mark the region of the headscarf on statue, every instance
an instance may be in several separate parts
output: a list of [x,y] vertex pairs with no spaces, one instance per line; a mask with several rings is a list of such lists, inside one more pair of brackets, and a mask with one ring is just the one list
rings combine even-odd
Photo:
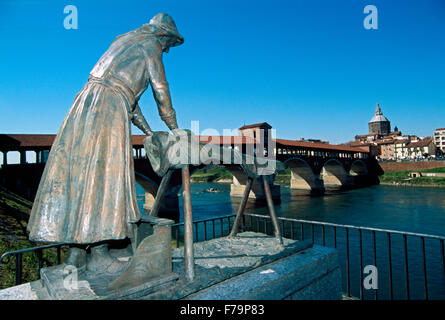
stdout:
[[234,148],[222,147],[217,143],[200,143],[197,137],[189,130],[175,129],[170,133],[162,131],[154,132],[153,135],[146,137],[143,142],[146,153],[154,171],[161,177],[165,175],[169,169],[179,169],[184,165],[193,165],[198,166],[202,164],[209,165],[209,164],[226,165],[240,165],[247,175],[252,178],[257,178],[262,175],[271,175],[285,170],[283,163],[274,159],[262,158],[255,157],[252,155],[243,154]]

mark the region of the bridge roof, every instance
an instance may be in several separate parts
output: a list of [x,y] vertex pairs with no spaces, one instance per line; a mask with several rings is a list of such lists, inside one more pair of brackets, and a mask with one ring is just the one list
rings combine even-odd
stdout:
[[[10,151],[14,151],[26,149],[29,150],[43,148],[51,148],[52,145],[56,136],[55,134],[0,134],[0,150]],[[255,144],[255,139],[244,136],[199,136],[198,138],[200,143],[208,143],[224,145],[241,144]],[[143,140],[147,135],[132,135],[132,142],[133,146],[142,147],[143,145]]]
[[52,134],[0,134],[0,149],[5,150],[16,150],[24,148],[24,149],[33,147],[38,148],[46,148],[52,145],[56,135]]
[[304,142],[300,141],[289,140],[281,139],[276,139],[276,143],[279,144],[286,146],[290,146],[310,149],[314,149],[333,150],[337,151],[356,152],[364,153],[366,151],[360,148],[345,146],[347,145],[333,145],[321,143]]
[[255,139],[250,137],[244,136],[199,136],[198,138],[200,143],[207,143],[223,145],[242,144],[255,144]]
[[[56,136],[55,134],[0,134],[0,150],[11,151],[21,150],[25,149],[28,150],[51,147]],[[302,148],[330,150],[352,152],[367,152],[360,148],[351,147],[344,145],[332,145],[328,144],[298,141],[282,139],[275,139],[276,143],[286,146],[300,147]],[[204,143],[209,143],[222,145],[243,144],[255,144],[255,139],[247,136],[198,136],[199,142]],[[147,136],[143,135],[132,135],[132,146],[143,147],[143,139]]]

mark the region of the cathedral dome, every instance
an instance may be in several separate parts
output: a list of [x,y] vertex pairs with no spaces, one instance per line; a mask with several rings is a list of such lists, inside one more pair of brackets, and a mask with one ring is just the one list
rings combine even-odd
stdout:
[[385,135],[389,135],[391,131],[390,121],[384,116],[378,103],[377,102],[376,110],[375,114],[368,124],[369,128],[369,134],[372,135],[379,135],[383,136]]
[[375,114],[369,122],[369,123],[380,122],[389,122],[389,121],[383,114],[379,105],[378,103],[377,105]]

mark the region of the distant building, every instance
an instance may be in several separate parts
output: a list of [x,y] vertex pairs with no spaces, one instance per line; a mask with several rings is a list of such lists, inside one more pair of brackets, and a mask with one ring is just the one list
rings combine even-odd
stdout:
[[366,144],[379,141],[384,139],[388,139],[397,138],[402,136],[402,132],[396,126],[391,133],[391,124],[389,120],[384,116],[378,103],[377,105],[375,113],[371,120],[368,123],[369,133],[362,135],[355,135],[355,143],[362,143]]
[[389,135],[391,131],[391,128],[390,121],[384,116],[378,103],[377,102],[376,110],[375,114],[369,122],[368,124],[369,130],[369,134],[372,135]]
[[379,145],[380,151],[380,158],[385,160],[394,159],[396,158],[396,154],[395,149],[396,149],[395,144],[396,140],[394,139],[390,139],[386,140],[377,142],[378,147]]
[[427,138],[414,142],[409,143],[406,147],[408,155],[408,158],[414,159],[419,157],[435,155],[436,153],[436,145],[435,145],[432,137],[427,137]]
[[239,136],[243,136],[250,137],[256,140],[257,139],[265,139],[263,140],[267,145],[268,139],[271,135],[271,131],[269,130],[273,127],[266,122],[262,122],[262,123],[253,124],[249,125],[245,125],[239,128],[238,131]]
[[[391,123],[383,114],[379,104],[377,104],[375,113],[371,120],[368,122],[369,133],[364,135],[356,135],[354,141],[347,144],[353,147],[359,147],[366,150],[375,156],[385,160],[392,160],[414,158],[418,156],[423,156],[424,154],[433,155],[431,147],[429,143],[425,146],[414,144],[422,140],[422,144],[427,142],[414,135],[403,135],[396,125],[391,133]],[[445,136],[445,129],[443,129],[444,135]],[[445,148],[445,137],[444,139],[444,146]],[[425,152],[420,155],[423,150]]]
[[318,139],[306,139],[302,137],[297,141],[305,142],[316,143],[325,144],[329,144],[329,141],[322,140]]
[[445,153],[445,128],[439,128],[434,131],[434,142],[438,150],[439,150],[443,153]]
[[[254,124],[249,125],[245,125],[239,128],[238,131],[239,136],[251,138],[256,142],[255,148],[254,148],[257,155],[267,155],[268,146],[269,140],[272,140],[272,136],[271,131],[272,126],[265,122]],[[256,149],[257,145],[262,146],[259,150]]]

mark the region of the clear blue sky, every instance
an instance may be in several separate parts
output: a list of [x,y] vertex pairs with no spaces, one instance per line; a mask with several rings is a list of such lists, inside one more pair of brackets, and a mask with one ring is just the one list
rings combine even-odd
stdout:
[[[90,71],[115,37],[138,27],[160,12],[171,14],[185,40],[184,45],[172,49],[163,59],[180,127],[189,128],[191,120],[200,120],[200,128],[233,129],[245,124],[267,121],[276,129],[279,138],[297,139],[301,137],[326,139],[335,144],[352,140],[355,134],[368,133],[367,123],[374,113],[376,102],[380,102],[384,114],[405,133],[423,136],[432,135],[434,129],[445,125],[445,0],[400,1],[396,0],[341,0],[335,1],[301,0],[247,1],[237,0],[175,1],[171,0],[111,1],[10,1],[0,0],[0,30],[2,37],[0,91],[0,133],[56,133],[75,96],[87,80]],[[158,116],[151,90],[147,90],[140,102],[142,110],[154,130],[166,130]],[[79,30],[64,30],[64,5],[74,4],[78,7]],[[368,3],[378,7],[378,30],[366,30],[363,26],[364,8]],[[132,133],[141,134],[134,127]]]

